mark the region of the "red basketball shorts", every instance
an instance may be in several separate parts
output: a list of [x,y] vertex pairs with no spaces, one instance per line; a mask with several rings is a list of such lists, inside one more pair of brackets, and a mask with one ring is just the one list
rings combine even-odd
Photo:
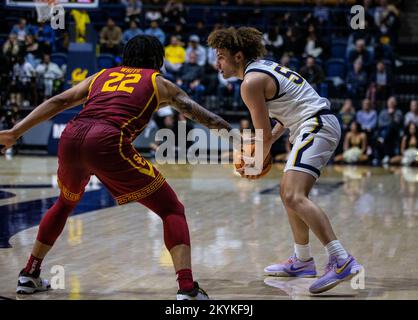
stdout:
[[119,205],[134,201],[139,201],[154,193],[164,185],[165,179],[155,168],[134,149],[129,138],[125,137],[118,128],[102,121],[75,120],[69,123],[61,136],[58,151],[58,183],[65,199],[72,202],[80,200],[86,185],[89,181],[91,175],[95,175],[110,191]]

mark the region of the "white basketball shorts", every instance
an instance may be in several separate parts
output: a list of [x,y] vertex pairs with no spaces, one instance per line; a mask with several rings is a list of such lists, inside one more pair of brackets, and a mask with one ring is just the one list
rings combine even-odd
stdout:
[[284,171],[293,170],[305,172],[312,175],[317,179],[319,178],[321,169],[326,165],[338,146],[341,135],[341,129],[337,118],[328,110],[321,110],[319,113],[305,121],[300,128],[299,132],[294,140],[293,146],[287,162]]

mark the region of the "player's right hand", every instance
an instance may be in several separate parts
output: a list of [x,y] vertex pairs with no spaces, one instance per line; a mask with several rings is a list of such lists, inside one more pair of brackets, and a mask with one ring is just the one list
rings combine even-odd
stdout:
[[3,130],[5,131],[0,131],[0,144],[2,147],[1,152],[4,154],[7,149],[8,149],[16,143],[17,139],[14,133],[10,130]]

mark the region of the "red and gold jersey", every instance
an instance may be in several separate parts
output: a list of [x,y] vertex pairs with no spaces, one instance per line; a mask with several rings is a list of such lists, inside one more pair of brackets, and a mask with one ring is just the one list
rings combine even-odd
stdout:
[[156,77],[160,72],[150,69],[143,69],[121,66],[109,69],[104,69],[96,75],[90,84],[88,98],[83,109],[75,119],[97,119],[104,120],[120,129],[125,136],[133,139],[143,130],[150,120],[154,111],[158,108],[159,102],[159,98],[156,83]]

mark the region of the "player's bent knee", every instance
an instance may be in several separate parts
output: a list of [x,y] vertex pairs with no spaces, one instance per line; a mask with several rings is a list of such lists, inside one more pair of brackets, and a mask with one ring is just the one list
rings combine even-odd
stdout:
[[301,195],[291,191],[283,191],[281,194],[282,200],[286,207],[295,211],[300,211],[298,210],[303,203],[306,198],[304,195]]
[[67,208],[65,209],[75,208],[80,200],[79,198],[75,199],[69,199],[69,198],[65,196],[65,195],[61,190],[61,192],[58,198],[57,202],[59,202],[60,206]]
[[158,215],[164,220],[165,217],[170,215],[185,216],[185,206],[179,201],[175,201],[177,202],[172,202],[162,208],[159,208],[161,209],[154,212]]

